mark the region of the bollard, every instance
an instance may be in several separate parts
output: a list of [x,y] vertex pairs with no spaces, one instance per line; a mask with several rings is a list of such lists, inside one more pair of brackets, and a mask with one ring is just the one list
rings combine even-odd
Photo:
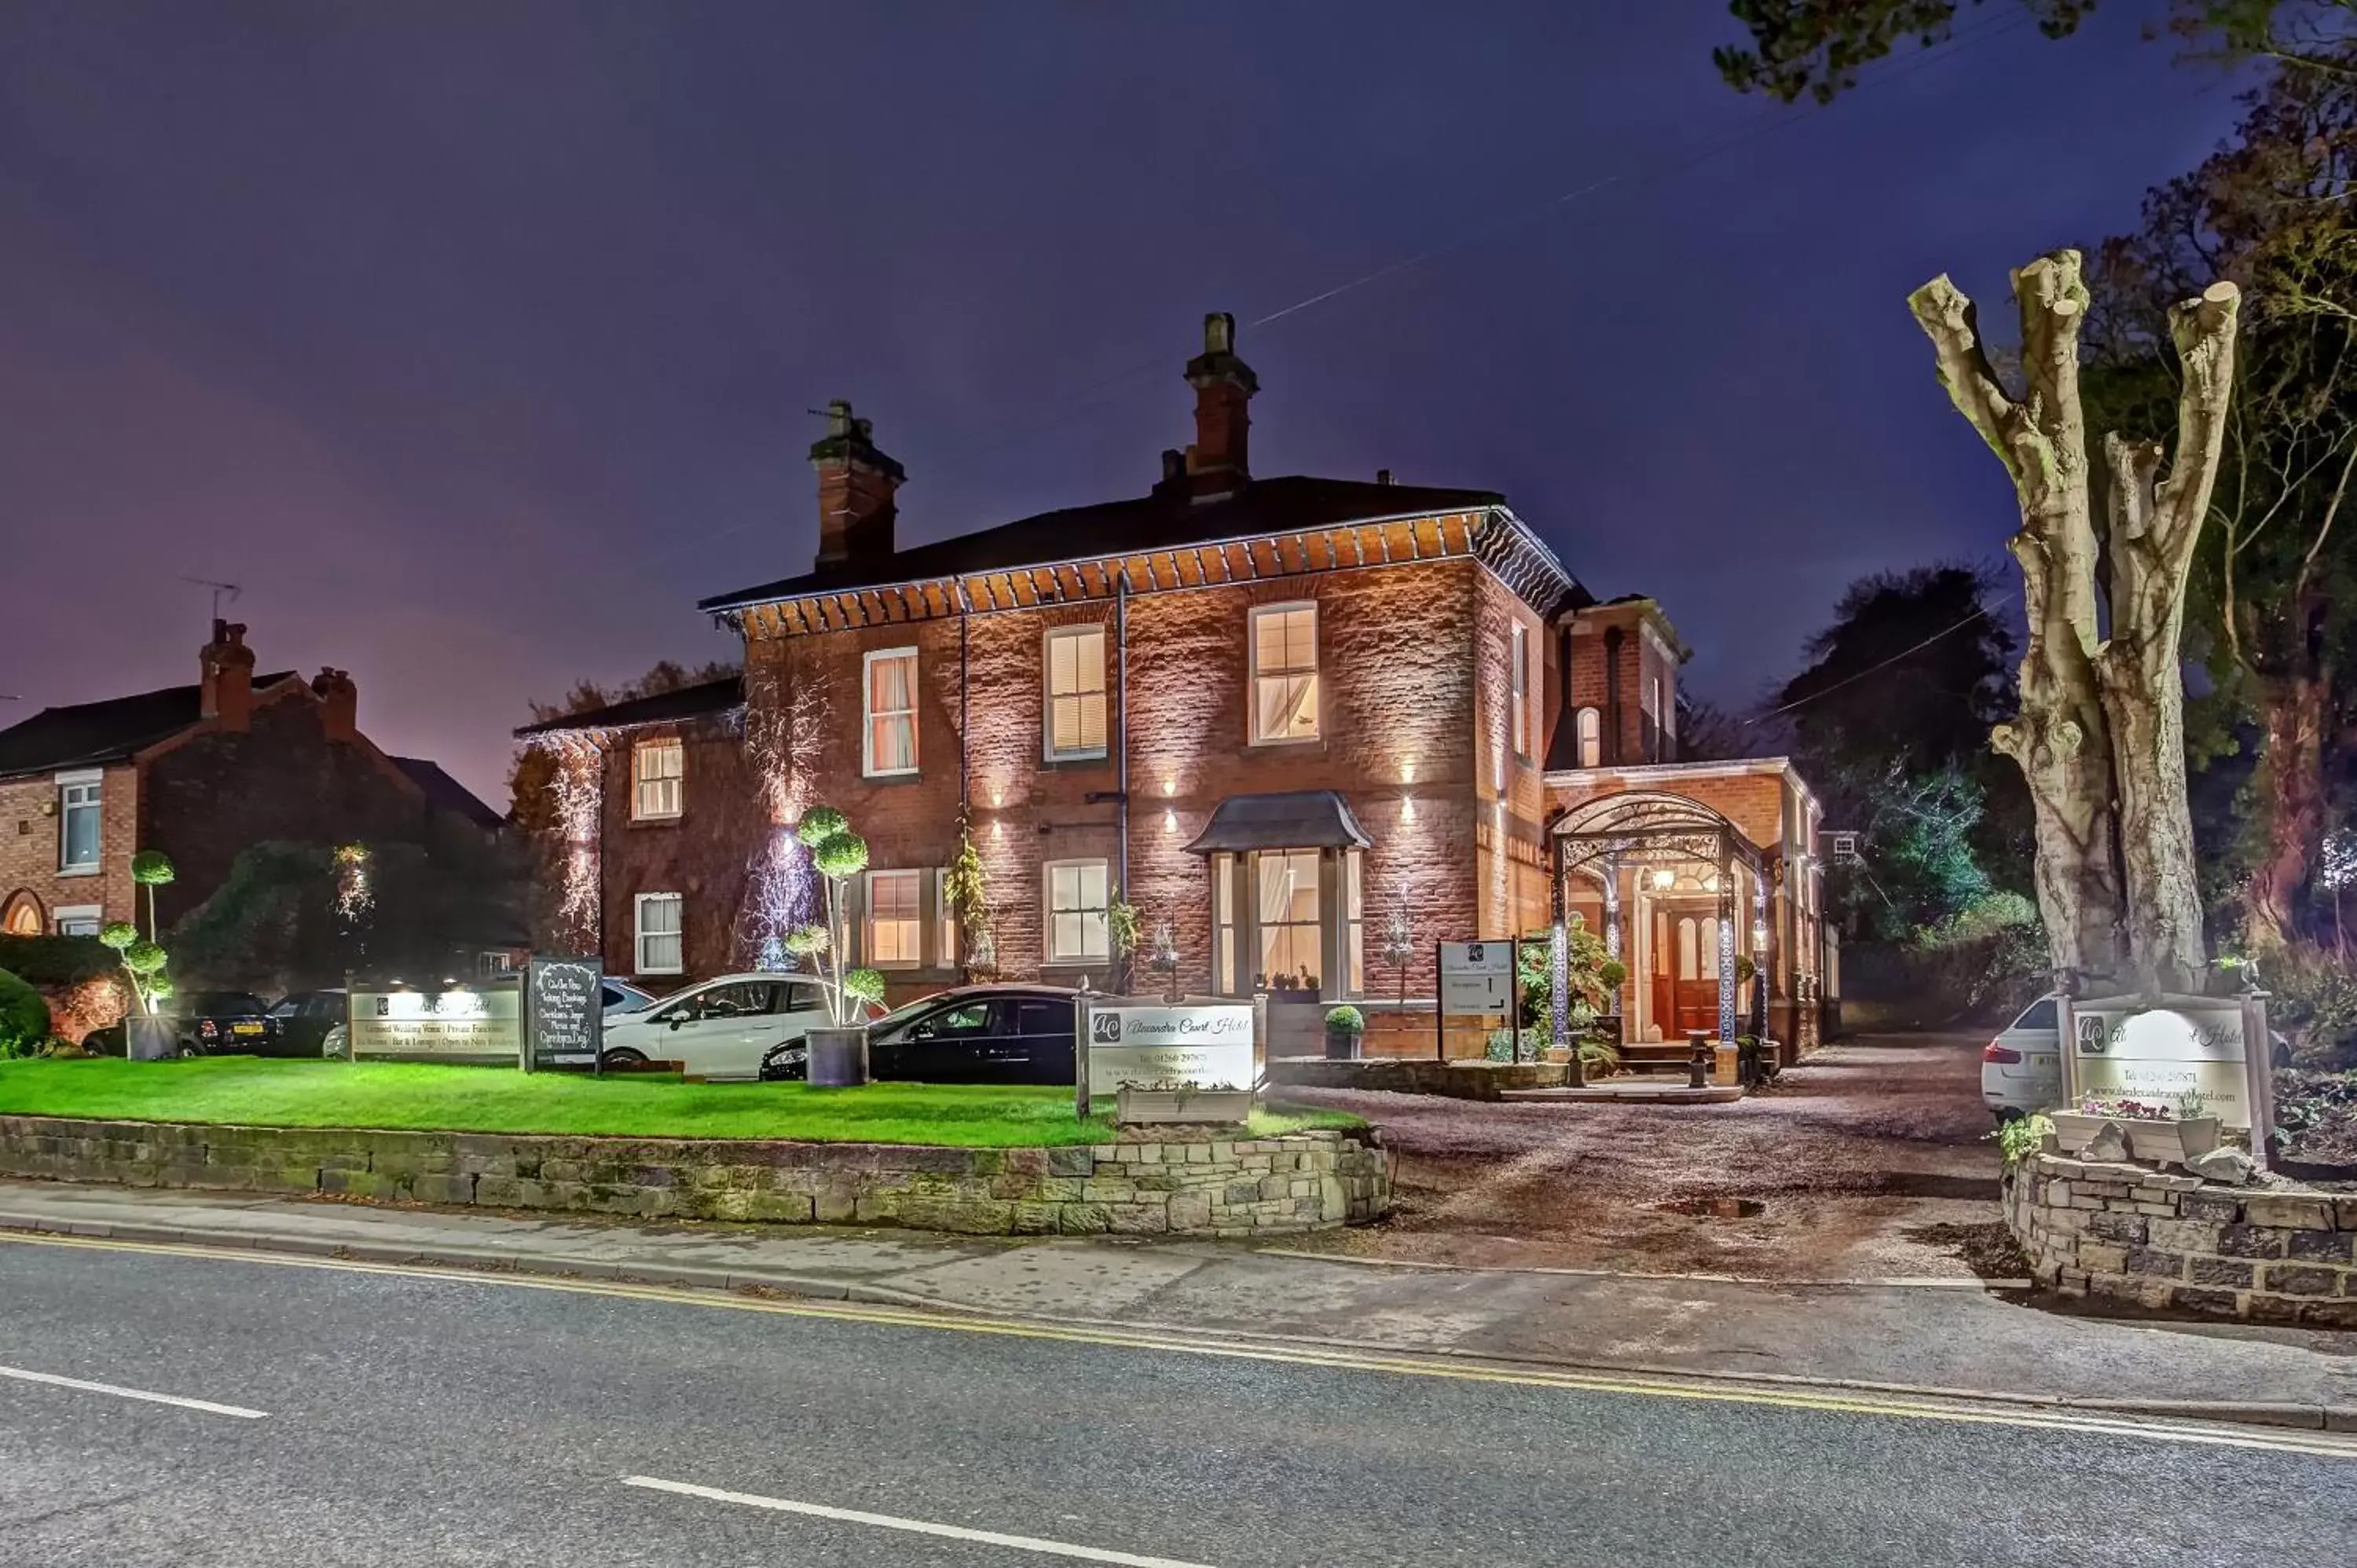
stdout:
[[1689,1088],[1701,1089],[1707,1085],[1711,1069],[1715,1062],[1715,1055],[1703,1030],[1689,1031],[1689,1042],[1691,1052],[1689,1069]]

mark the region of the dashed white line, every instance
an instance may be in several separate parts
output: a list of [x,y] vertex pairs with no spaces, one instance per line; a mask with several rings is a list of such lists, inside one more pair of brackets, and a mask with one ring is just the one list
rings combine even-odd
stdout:
[[640,1476],[621,1477],[624,1485],[748,1507],[913,1533],[941,1537],[1097,1563],[1125,1565],[1129,1568],[1210,1568],[1206,1564],[866,1512]]
[[0,1366],[0,1377],[188,1409],[209,1413],[244,1419],[265,1419],[268,1412],[232,1405],[14,1368]]

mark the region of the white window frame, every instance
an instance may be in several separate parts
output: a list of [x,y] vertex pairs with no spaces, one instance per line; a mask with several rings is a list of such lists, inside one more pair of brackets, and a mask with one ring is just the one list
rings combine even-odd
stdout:
[[[1101,622],[1078,626],[1053,628],[1044,632],[1042,645],[1042,757],[1051,762],[1105,758],[1107,755],[1112,717],[1106,629]],[[1081,691],[1059,695],[1054,687],[1054,650],[1059,640],[1092,639],[1096,640],[1098,656],[1098,686],[1093,692]],[[1102,709],[1098,725],[1101,741],[1097,746],[1060,748],[1055,744],[1057,706],[1060,702],[1084,704],[1093,696]]]
[[[1073,967],[1111,964],[1112,957],[1110,940],[1109,908],[1113,895],[1110,862],[1102,856],[1051,860],[1042,864],[1042,942],[1043,966]],[[1055,902],[1055,873],[1060,869],[1082,869],[1095,868],[1103,875],[1105,904],[1097,906],[1082,905],[1060,912]],[[1060,950],[1056,935],[1058,914],[1080,916],[1083,920],[1082,951],[1073,954]],[[1088,919],[1092,915],[1103,940],[1100,951],[1087,951]]]
[[[102,905],[57,906],[50,910],[51,930],[58,935],[83,934],[95,936],[103,924],[103,914]],[[84,923],[90,928],[87,931],[77,933],[68,931],[65,928],[70,923]]]
[[[921,669],[919,649],[912,645],[868,651],[863,660],[861,708],[863,775],[871,778],[914,777],[920,772],[920,752],[918,716],[919,680]],[[880,714],[874,706],[873,670],[879,661],[906,658],[911,665],[909,708]],[[877,766],[874,745],[877,720],[904,714],[909,725],[910,765],[905,768],[885,768]]]
[[[633,901],[633,952],[634,972],[639,975],[685,973],[684,918],[684,897],[674,891],[635,894]],[[679,913],[675,931],[651,933],[655,936],[673,936],[679,943],[679,961],[667,967],[647,963],[645,943],[650,933],[645,929],[645,911],[650,903],[669,902],[677,908]]]
[[1601,766],[1601,711],[1591,704],[1578,708],[1575,715],[1575,736],[1578,767],[1585,768],[1594,768]]
[[[632,793],[631,798],[631,820],[640,822],[677,820],[683,812],[684,740],[677,736],[636,740],[631,746]],[[650,778],[644,770],[643,758],[668,752],[678,760],[674,772]],[[648,805],[649,785],[656,786],[657,807],[650,809]]]
[[1509,638],[1511,723],[1513,753],[1518,758],[1528,759],[1532,755],[1532,717],[1529,694],[1530,639],[1528,627],[1517,619],[1511,626]]
[[[102,768],[57,773],[53,779],[58,817],[57,875],[62,877],[94,876],[101,875],[104,861],[104,774]],[[88,810],[97,814],[96,857],[86,863],[70,863],[66,859],[70,813],[77,810]],[[68,791],[85,788],[93,791],[87,801],[68,802]]]
[[[924,873],[920,870],[872,869],[866,873],[863,892],[861,954],[869,965],[879,970],[917,970],[924,966],[925,931]],[[904,880],[913,886],[910,915],[894,919],[893,924],[913,926],[913,940],[904,947],[912,956],[887,960],[881,957],[876,937],[877,901],[876,895],[878,879],[893,879],[896,885]]]
[[[1246,703],[1249,744],[1256,746],[1310,744],[1323,739],[1322,706],[1325,694],[1318,647],[1318,603],[1313,599],[1253,607],[1248,618]],[[1311,731],[1305,735],[1264,736],[1261,732],[1260,682],[1265,679],[1281,679],[1307,674],[1312,682]],[[1310,618],[1310,662],[1305,669],[1287,666],[1274,670],[1264,670],[1261,658],[1263,622],[1272,618],[1306,611]]]

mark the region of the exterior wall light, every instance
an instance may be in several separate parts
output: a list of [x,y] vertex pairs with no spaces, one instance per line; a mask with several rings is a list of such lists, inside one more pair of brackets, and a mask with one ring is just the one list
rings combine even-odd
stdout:
[[1658,890],[1666,890],[1674,885],[1675,878],[1672,871],[1664,868],[1658,869],[1652,874],[1652,886]]
[[1402,800],[1401,819],[1402,822],[1413,822],[1415,819],[1415,811],[1413,798],[1404,796]]
[[1178,824],[1174,809],[1166,809],[1164,829],[1165,834],[1176,834]]

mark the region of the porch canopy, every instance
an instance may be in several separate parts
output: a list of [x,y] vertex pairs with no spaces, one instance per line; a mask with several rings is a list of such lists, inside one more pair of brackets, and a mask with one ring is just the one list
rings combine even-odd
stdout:
[[1184,847],[1189,853],[1203,854],[1289,849],[1367,849],[1372,842],[1339,793],[1330,789],[1232,795],[1220,802],[1200,834]]
[[[1725,815],[1697,800],[1663,791],[1634,791],[1603,797],[1566,810],[1551,825],[1551,908],[1556,935],[1554,972],[1555,1044],[1567,1044],[1568,985],[1565,938],[1569,914],[1569,878],[1577,872],[1602,884],[1607,915],[1606,941],[1615,959],[1620,958],[1620,873],[1623,867],[1672,867],[1703,861],[1716,869],[1710,886],[1717,899],[1719,1038],[1732,1043],[1738,1034],[1734,953],[1735,876],[1738,865],[1750,874],[1754,924],[1766,920],[1766,856]],[[1755,1036],[1765,1034],[1765,978],[1770,967],[1762,962],[1754,984],[1751,1026]]]

